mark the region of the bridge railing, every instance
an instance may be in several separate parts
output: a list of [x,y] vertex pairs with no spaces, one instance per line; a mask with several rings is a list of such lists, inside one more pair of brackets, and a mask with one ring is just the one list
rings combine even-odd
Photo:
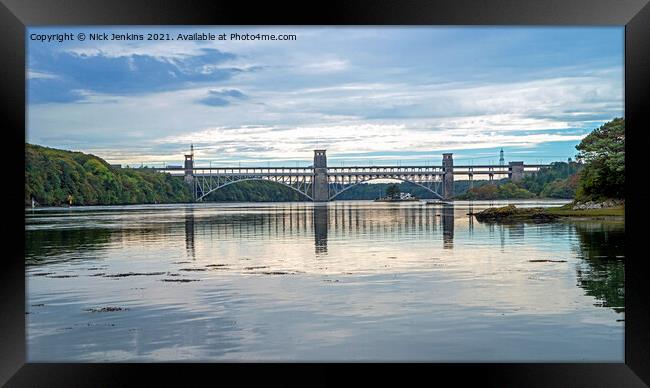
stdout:
[[425,174],[429,175],[434,174],[443,174],[443,170],[441,166],[369,166],[365,167],[361,166],[358,167],[353,166],[349,167],[328,167],[328,175],[362,175],[385,174]]
[[[196,166],[192,168],[194,176],[221,175],[242,176],[246,175],[255,176],[270,176],[287,175],[300,176],[313,175],[315,170],[311,167],[204,167]],[[352,166],[348,167],[327,167],[327,175],[381,175],[385,174],[424,175],[444,175],[443,166]],[[457,165],[452,167],[454,175],[490,175],[508,175],[511,171],[509,166],[495,165]],[[153,171],[168,172],[172,174],[184,174],[186,168],[176,167],[152,168]],[[525,172],[534,172],[551,165],[535,164],[523,165]]]
[[[236,167],[207,167],[195,166],[191,169],[195,175],[200,174],[226,175],[261,174],[277,175],[284,174],[297,174],[304,175],[306,174],[313,175],[313,168],[305,167]],[[185,168],[172,167],[174,168],[158,168],[155,170],[165,172],[173,172],[184,173]]]

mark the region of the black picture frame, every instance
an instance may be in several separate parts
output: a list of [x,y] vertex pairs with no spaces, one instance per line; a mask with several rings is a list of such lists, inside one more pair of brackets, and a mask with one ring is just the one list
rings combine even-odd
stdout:
[[[3,124],[4,184],[2,190],[5,205],[0,228],[7,242],[0,274],[0,382],[9,386],[106,386],[135,384],[134,377],[145,378],[148,386],[156,382],[184,385],[197,378],[209,378],[211,383],[223,383],[224,376],[235,377],[241,384],[256,379],[263,383],[310,385],[369,384],[376,382],[406,385],[415,378],[428,384],[450,379],[454,384],[470,382],[488,386],[570,386],[575,387],[616,386],[635,387],[650,384],[650,335],[648,301],[649,290],[647,254],[632,247],[643,242],[644,198],[643,157],[647,139],[650,92],[650,8],[647,0],[554,0],[429,1],[425,0],[393,1],[321,1],[289,5],[276,2],[253,3],[216,1],[144,0],[121,2],[89,0],[0,0],[0,56],[1,60],[0,87]],[[66,364],[26,363],[25,315],[24,210],[21,206],[24,194],[25,92],[25,27],[41,25],[128,25],[136,25],[431,25],[625,25],[625,113],[627,130],[626,227],[625,362],[605,364],[580,363],[434,364],[267,364]],[[309,372],[303,381],[296,372]]]

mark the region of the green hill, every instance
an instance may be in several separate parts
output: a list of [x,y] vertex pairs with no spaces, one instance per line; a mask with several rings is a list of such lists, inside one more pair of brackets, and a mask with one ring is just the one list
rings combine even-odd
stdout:
[[30,144],[26,144],[25,153],[25,204],[30,206],[32,197],[40,206],[56,206],[69,203],[69,195],[74,205],[113,205],[120,204],[191,202],[191,192],[181,178],[142,169],[129,169],[113,168],[105,161],[93,155],[50,148]]

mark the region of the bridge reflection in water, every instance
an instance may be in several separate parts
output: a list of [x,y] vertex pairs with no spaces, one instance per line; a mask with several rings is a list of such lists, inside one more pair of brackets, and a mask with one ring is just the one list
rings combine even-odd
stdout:
[[[307,205],[301,204],[288,204],[284,208],[268,207],[265,212],[256,211],[249,214],[223,214],[217,218],[204,219],[197,223],[202,234],[206,233],[213,236],[241,238],[256,236],[273,240],[280,238],[303,237],[313,233],[316,256],[328,255],[328,238],[335,239],[392,238],[397,240],[422,233],[430,233],[432,237],[439,238],[442,234],[442,248],[453,249],[454,231],[454,204],[448,204],[437,206],[416,207],[396,206],[379,207],[373,206],[364,207],[354,203],[336,203]],[[185,211],[185,242],[188,258],[195,259],[195,209],[189,206]]]
[[185,210],[185,239],[186,251],[189,258],[195,259],[195,243],[194,239],[195,235],[194,228],[194,207],[187,207]]
[[315,252],[317,256],[327,253],[327,239],[328,233],[329,211],[328,206],[316,205],[313,210],[314,230],[314,236]]

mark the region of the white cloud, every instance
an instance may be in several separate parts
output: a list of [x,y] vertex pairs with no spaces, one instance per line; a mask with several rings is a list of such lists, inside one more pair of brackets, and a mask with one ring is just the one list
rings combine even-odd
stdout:
[[202,54],[201,47],[193,43],[181,42],[157,42],[153,43],[145,41],[140,42],[131,42],[130,44],[110,43],[106,43],[94,46],[82,45],[82,46],[66,48],[64,51],[83,57],[101,56],[111,58],[130,57],[136,55],[146,55],[161,59],[182,59],[191,56],[197,56]]
[[31,70],[26,71],[26,78],[29,79],[57,79],[60,77],[57,75],[49,73]]
[[350,67],[348,61],[334,58],[336,59],[315,59],[311,62],[304,63],[299,66],[295,66],[296,70],[301,72],[310,73],[324,73],[344,71]]

